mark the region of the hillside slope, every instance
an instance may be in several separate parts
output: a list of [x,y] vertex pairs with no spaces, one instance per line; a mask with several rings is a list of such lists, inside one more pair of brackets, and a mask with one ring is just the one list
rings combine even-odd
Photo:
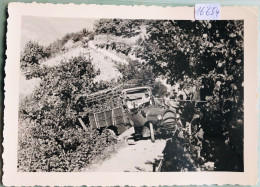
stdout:
[[[69,59],[83,55],[90,58],[96,70],[97,70],[101,73],[95,77],[95,82],[106,81],[117,80],[123,76],[119,71],[116,66],[118,64],[128,64],[132,61],[137,61],[142,62],[142,60],[136,58],[133,52],[138,42],[142,38],[141,34],[130,38],[126,38],[101,34],[96,36],[85,44],[84,41],[73,42],[72,40],[68,40],[64,45],[67,50],[58,53],[47,59],[41,60],[40,65],[41,68],[45,67],[52,67],[59,66],[63,60],[65,62]],[[21,78],[20,85],[22,98],[31,94],[35,88],[40,83],[40,79],[38,77],[37,79],[33,78],[27,81],[21,72]],[[160,78],[156,80],[159,81],[163,84],[170,90],[170,86],[166,84],[166,82]],[[129,53],[124,55],[124,50],[129,48]]]
[[[128,64],[128,58],[125,56],[114,51],[103,49],[96,46],[96,42],[97,43],[107,42],[101,37],[95,37],[95,39],[90,41],[86,44],[79,42],[73,43],[70,39],[64,46],[69,46],[69,50],[59,53],[48,59],[41,61],[40,67],[42,68],[44,66],[51,67],[60,66],[61,61],[65,61],[71,58],[76,57],[81,55],[85,56],[89,56],[92,60],[92,64],[94,65],[95,69],[100,71],[100,75],[95,78],[95,81],[100,81],[104,80],[106,81],[115,80],[122,76],[122,75],[115,66],[116,63]],[[40,82],[40,78],[34,78],[27,80],[21,71],[20,86],[20,97],[23,98],[31,94],[35,88]],[[112,39],[115,40],[115,38]]]

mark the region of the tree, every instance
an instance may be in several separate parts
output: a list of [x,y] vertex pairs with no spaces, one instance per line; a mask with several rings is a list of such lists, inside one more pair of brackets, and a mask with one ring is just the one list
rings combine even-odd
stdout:
[[136,60],[134,61],[130,61],[129,64],[122,64],[118,63],[117,66],[117,68],[122,75],[122,79],[121,81],[125,83],[129,82],[129,81],[137,85],[150,85],[154,84],[155,80],[155,77],[151,67],[143,64]]
[[[100,133],[96,130],[89,127],[84,131],[80,127],[78,120],[79,117],[84,118],[87,114],[87,106],[84,100],[79,100],[83,95],[87,95],[91,93],[107,87],[104,82],[95,84],[94,79],[98,74],[91,62],[90,58],[83,56],[78,56],[70,59],[61,61],[61,65],[54,67],[44,67],[39,69],[41,78],[40,86],[36,89],[31,97],[20,103],[20,111],[19,115],[20,123],[26,123],[29,127],[31,132],[28,140],[23,142],[19,142],[18,166],[20,170],[27,171],[77,171],[88,164],[95,156],[99,154],[108,146],[116,142],[116,139],[108,134]],[[34,160],[32,163],[30,160]]]
[[100,19],[95,25],[95,30],[96,34],[108,34],[118,36],[126,37],[130,37],[135,36],[141,33],[141,26],[144,24],[145,20],[141,20],[119,19]]
[[[208,151],[207,155],[213,154],[216,161],[217,170],[228,170],[243,171],[243,129],[240,124],[243,124],[243,32],[243,21],[153,21],[147,26],[147,31],[150,37],[141,43],[137,56],[146,60],[148,64],[154,68],[155,72],[160,75],[164,75],[168,80],[172,84],[178,80],[182,80],[184,75],[202,81],[201,99],[205,99],[209,102],[202,108],[201,124],[205,132],[205,136],[214,146]],[[235,156],[233,162],[226,163],[225,161],[228,154]],[[225,147],[225,151],[217,151],[217,147]],[[241,138],[235,138],[234,134]],[[218,141],[214,141],[217,137]]]
[[[91,63],[90,59],[82,56],[78,56],[80,57],[75,57],[66,61],[61,61],[61,65],[57,67],[53,67],[49,68],[45,67],[41,70],[42,72],[42,80],[39,88],[35,90],[33,100],[37,101],[37,108],[33,107],[32,108],[28,107],[28,109],[31,109],[39,115],[40,115],[38,119],[43,123],[45,123],[45,120],[50,121],[57,126],[65,126],[70,125],[75,123],[77,119],[78,112],[83,111],[80,105],[76,105],[78,97],[84,94],[85,95],[97,90],[97,85],[93,81],[96,75],[98,75],[96,71]],[[55,116],[53,115],[55,112]]]
[[[149,20],[137,20],[136,25],[144,27],[146,37],[139,40],[134,52],[137,57],[142,59],[146,68],[150,68],[155,76],[162,76],[166,78],[168,83],[173,85],[177,82],[184,81],[183,77],[186,76],[200,83],[201,100],[207,100],[207,104],[201,107],[201,113],[200,122],[205,132],[205,140],[211,143],[204,149],[206,158],[216,161],[216,170],[226,170],[243,171],[243,114],[244,90],[243,83],[244,79],[243,58],[244,53],[243,42],[244,22],[239,20],[203,21],[195,21]],[[124,33],[124,26],[132,23],[136,20],[126,20],[119,22],[105,20],[105,24],[97,28],[98,32],[113,34],[117,36],[131,37],[133,36]],[[234,156],[233,162],[225,162],[228,153]],[[136,30],[131,30],[131,32],[138,31],[137,27],[129,27]],[[219,151],[219,148],[226,151]]]
[[37,65],[39,64],[39,60],[45,57],[44,49],[45,48],[37,43],[37,42],[30,41],[25,45],[24,49],[21,54],[21,59],[22,67],[26,67],[30,65]]

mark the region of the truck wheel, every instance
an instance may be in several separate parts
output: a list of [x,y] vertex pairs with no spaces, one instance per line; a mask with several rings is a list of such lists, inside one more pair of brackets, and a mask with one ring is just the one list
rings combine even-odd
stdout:
[[153,124],[151,123],[149,123],[150,130],[151,140],[154,144],[155,141],[154,131]]

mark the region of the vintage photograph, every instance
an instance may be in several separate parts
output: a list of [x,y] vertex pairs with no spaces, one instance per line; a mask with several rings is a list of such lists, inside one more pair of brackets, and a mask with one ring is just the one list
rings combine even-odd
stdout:
[[162,19],[78,18],[26,16],[21,16],[21,35],[20,57],[17,168],[17,172],[70,172],[74,171],[91,172],[203,172],[207,171],[244,172],[244,20],[223,20],[205,21]]
[[8,9],[5,74],[5,96],[3,156],[3,184],[7,186],[123,186],[224,185],[230,184],[253,185],[257,184],[257,123],[257,19],[258,11],[256,7],[242,7],[220,6],[220,20],[198,20],[194,17],[195,7],[125,6],[104,5],[32,3],[9,3]]

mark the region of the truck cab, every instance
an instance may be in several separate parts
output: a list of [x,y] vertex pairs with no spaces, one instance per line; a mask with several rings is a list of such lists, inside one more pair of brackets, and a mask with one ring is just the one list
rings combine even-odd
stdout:
[[129,119],[133,125],[135,130],[135,135],[143,137],[143,138],[150,137],[153,142],[155,141],[155,131],[161,127],[161,126],[168,127],[169,130],[174,129],[176,122],[176,112],[172,111],[173,110],[166,109],[161,105],[155,102],[155,99],[151,92],[151,88],[147,86],[142,87],[136,87],[122,90],[122,94],[123,100],[125,110]]

